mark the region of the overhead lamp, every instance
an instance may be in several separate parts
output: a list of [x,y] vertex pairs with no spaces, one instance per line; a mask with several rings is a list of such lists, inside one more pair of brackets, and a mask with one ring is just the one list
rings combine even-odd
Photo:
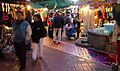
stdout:
[[27,9],[30,10],[31,8],[31,6],[29,5],[27,5]]

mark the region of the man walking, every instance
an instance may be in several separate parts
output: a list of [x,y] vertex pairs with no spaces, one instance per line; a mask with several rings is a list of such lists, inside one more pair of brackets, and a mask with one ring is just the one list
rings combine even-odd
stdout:
[[26,59],[26,44],[30,42],[31,35],[32,33],[31,28],[28,22],[23,19],[23,12],[19,11],[17,13],[17,20],[12,24],[13,28],[13,35],[14,45],[16,52],[17,55],[20,62],[20,67],[19,71],[25,71]]
[[61,40],[62,36],[61,38],[61,33],[64,22],[64,20],[62,16],[61,17],[61,13],[58,12],[56,17],[54,18],[53,27],[53,34],[54,38],[53,39],[55,43],[56,37],[56,33],[58,30],[58,43],[59,45]]

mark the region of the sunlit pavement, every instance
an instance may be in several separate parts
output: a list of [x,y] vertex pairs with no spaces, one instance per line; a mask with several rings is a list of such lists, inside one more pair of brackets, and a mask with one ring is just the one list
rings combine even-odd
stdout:
[[[95,53],[91,51],[88,51],[88,49],[75,46],[74,43],[74,41],[66,40],[63,38],[63,41],[58,45],[54,45],[51,40],[52,39],[46,38],[44,38],[44,55],[42,60],[38,60],[36,64],[32,64],[31,62],[32,60],[31,55],[31,51],[28,51],[27,54],[27,60],[26,71],[111,71],[111,67],[108,65],[101,63],[100,65],[100,62],[94,59],[90,53]],[[4,60],[0,62],[0,71],[18,71],[18,65],[16,60]],[[97,54],[93,55],[94,56]]]

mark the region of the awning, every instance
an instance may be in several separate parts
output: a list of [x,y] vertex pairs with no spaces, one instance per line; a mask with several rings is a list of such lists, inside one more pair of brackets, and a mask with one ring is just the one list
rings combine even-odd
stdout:
[[38,4],[31,2],[30,3],[30,4],[32,8],[36,8],[37,9],[42,8],[42,6]]
[[62,2],[57,2],[57,4],[56,9],[63,8],[70,6],[71,4],[64,2],[60,1]]
[[37,3],[43,6],[48,8],[49,9],[57,9],[67,7],[71,5],[72,4],[62,1],[42,1],[44,2],[39,2]]
[[41,6],[45,7],[49,9],[53,9],[55,5],[56,2],[54,1],[44,1],[42,2],[38,2],[38,4],[43,5]]

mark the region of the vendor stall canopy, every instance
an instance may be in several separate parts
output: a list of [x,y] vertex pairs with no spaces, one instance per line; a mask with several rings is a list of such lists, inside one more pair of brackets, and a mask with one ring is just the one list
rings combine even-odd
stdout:
[[43,7],[47,7],[49,9],[57,9],[67,7],[71,5],[71,2],[68,0],[31,0],[31,1],[43,6]]
[[31,8],[35,8],[38,9],[44,7],[40,5],[32,2],[30,2],[30,5],[33,7]]

